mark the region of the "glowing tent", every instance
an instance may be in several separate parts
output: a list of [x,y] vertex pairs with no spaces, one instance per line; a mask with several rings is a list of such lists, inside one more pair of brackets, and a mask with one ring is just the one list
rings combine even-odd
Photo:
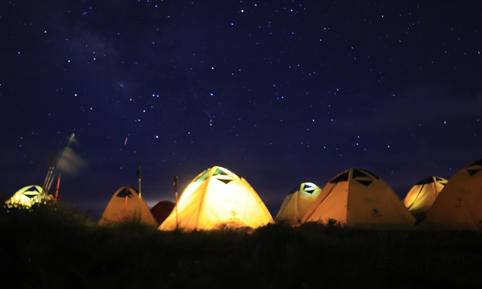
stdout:
[[331,221],[335,221],[349,226],[366,227],[385,227],[389,228],[402,227],[408,225],[412,225],[415,221],[413,217],[404,206],[393,190],[382,180],[377,176],[365,170],[359,169],[349,169],[339,174],[329,181],[323,188],[323,192],[304,216],[301,222],[319,222],[326,223]]
[[420,181],[415,184],[409,191],[406,196],[404,200],[404,205],[413,215],[417,217],[422,217],[430,209],[437,197],[440,192],[445,186],[447,184],[447,180],[443,178],[435,176],[431,176]]
[[160,201],[154,206],[150,210],[152,214],[158,223],[161,224],[169,215],[172,211],[175,205],[175,203],[170,201]]
[[53,196],[45,192],[41,186],[35,185],[31,185],[23,187],[19,190],[9,199],[5,203],[7,207],[17,207],[30,208],[36,204],[44,204],[54,200]]
[[314,201],[320,196],[321,190],[316,184],[309,182],[303,182],[296,191],[291,193],[286,196],[276,217],[276,221],[281,221],[286,222],[290,224],[299,224],[302,218]]
[[267,224],[273,222],[271,215],[265,205],[256,192],[248,183],[245,179],[239,177],[230,171],[221,167],[215,166],[206,170],[200,174],[189,184],[181,195],[176,206],[168,217],[159,227],[160,230],[173,230],[177,228],[184,230],[209,230],[227,227],[247,227],[256,228]]
[[136,221],[150,225],[158,225],[151,213],[146,203],[134,188],[130,187],[120,187],[113,195],[107,205],[98,223],[102,225],[107,224],[128,221]]
[[425,220],[421,223],[422,227],[438,229],[459,230],[478,230],[482,229],[482,159],[477,161],[466,166],[450,178],[444,189],[440,192],[431,209],[427,212]]

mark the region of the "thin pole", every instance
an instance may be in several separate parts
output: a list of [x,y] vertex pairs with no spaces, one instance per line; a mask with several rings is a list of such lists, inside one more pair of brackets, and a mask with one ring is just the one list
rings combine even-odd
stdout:
[[139,164],[137,171],[138,183],[138,187],[139,197],[142,198],[142,169],[140,165]]
[[43,188],[46,193],[48,193],[49,192],[53,177],[54,177],[54,172],[55,168],[54,166],[50,166],[48,170],[47,175],[44,182]]
[[179,223],[178,214],[178,192],[177,188],[178,180],[178,176],[174,176],[173,181],[173,189],[175,196],[175,203],[176,201],[175,208],[176,226],[176,231],[178,228]]
[[59,197],[60,186],[61,180],[61,172],[58,176],[57,180],[56,189],[55,196],[55,200],[58,201]]

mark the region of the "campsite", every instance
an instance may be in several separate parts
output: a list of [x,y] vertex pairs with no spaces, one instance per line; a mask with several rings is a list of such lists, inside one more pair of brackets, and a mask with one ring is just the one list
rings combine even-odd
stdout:
[[315,288],[378,289],[482,288],[482,0],[454,1],[220,0],[0,0],[0,238],[0,289],[132,289],[182,288],[302,289]]
[[[175,205],[159,227],[139,191],[131,187],[122,187],[115,191],[98,221],[65,206],[39,186],[24,187],[7,200],[1,211],[0,224],[3,233],[2,244],[2,256],[8,276],[28,275],[28,278],[7,278],[8,285],[17,288],[98,288],[103,287],[128,288],[170,288],[191,287],[224,288],[228,282],[230,288],[304,288],[321,287],[350,288],[354,286],[365,288],[420,288],[437,285],[458,288],[476,288],[482,285],[478,270],[482,265],[482,237],[475,219],[461,219],[460,215],[477,217],[477,200],[482,194],[482,159],[465,166],[447,182],[434,177],[415,184],[422,196],[415,198],[423,200],[433,197],[434,191],[424,188],[424,184],[442,181],[444,186],[434,199],[428,210],[427,218],[418,225],[409,210],[413,202],[404,205],[386,183],[373,173],[360,169],[349,169],[335,176],[321,189],[313,183],[303,182],[297,191],[288,195],[276,217],[277,224],[255,191],[246,181],[227,169],[217,166],[205,170],[195,177],[182,193]],[[302,194],[315,194],[308,207]],[[445,206],[444,217],[438,217],[439,206]],[[413,187],[406,195],[413,195]],[[446,207],[451,198],[453,204]]]

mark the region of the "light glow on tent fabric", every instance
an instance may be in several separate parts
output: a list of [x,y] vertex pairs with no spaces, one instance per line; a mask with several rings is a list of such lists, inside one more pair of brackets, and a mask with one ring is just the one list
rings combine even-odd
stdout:
[[431,209],[427,213],[426,218],[422,221],[421,226],[425,228],[449,230],[482,230],[482,158],[466,166],[455,173],[449,180],[447,184],[439,194]]
[[441,190],[444,188],[448,181],[439,177],[430,177],[419,182],[412,187],[409,191],[404,199],[404,204],[407,208],[410,211],[414,214],[424,213],[428,211],[432,206]]
[[403,205],[398,197],[395,193],[385,182],[375,175],[365,170],[352,168],[339,174],[329,181],[322,189],[322,195],[316,200],[302,219],[303,222],[316,222],[327,223],[334,221],[350,226],[370,227],[391,226],[397,226],[404,227],[412,225],[415,221],[414,218]]
[[46,193],[41,186],[35,185],[30,185],[24,187],[19,190],[9,199],[5,203],[8,208],[18,207],[23,208],[30,208],[36,204],[44,204],[49,202],[55,198],[53,196]]
[[286,196],[276,217],[276,221],[281,221],[286,222],[290,224],[295,225],[300,223],[302,218],[307,211],[314,202],[319,196],[321,192],[321,188],[320,188],[315,184],[311,182],[302,182],[297,191],[290,194]]
[[179,199],[177,206],[160,226],[160,230],[174,230],[177,226],[181,229],[186,230],[210,230],[225,227],[249,227],[254,228],[265,225],[272,222],[271,215],[262,201],[256,192],[244,179],[239,177],[230,171],[220,167],[214,167],[197,176],[186,188]]
[[152,225],[157,225],[156,221],[152,215],[145,201],[141,198],[136,190],[130,187],[121,187],[113,194],[106,207],[98,223],[102,225],[130,221],[138,221],[145,224]]

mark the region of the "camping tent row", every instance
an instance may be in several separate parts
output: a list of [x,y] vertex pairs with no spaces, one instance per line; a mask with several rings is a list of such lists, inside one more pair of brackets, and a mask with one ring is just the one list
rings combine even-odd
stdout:
[[[313,183],[302,183],[298,189],[286,197],[276,217],[276,221],[285,221],[291,224],[298,224],[306,222],[334,222],[357,227],[387,227],[392,228],[408,226],[414,223],[416,219],[411,215],[426,217],[420,224],[424,228],[475,230],[482,229],[482,159],[468,165],[456,173],[448,182],[440,177],[430,177],[415,184],[408,193],[403,204],[389,186],[375,174],[363,169],[350,169],[340,173],[333,178],[322,188]],[[208,230],[226,227],[256,228],[273,222],[272,217],[260,197],[245,179],[224,168],[216,166],[206,170],[193,179],[181,195],[175,207],[173,203],[161,202],[150,210],[138,192],[130,187],[121,187],[112,196],[98,223],[102,224],[113,223],[133,219],[152,225],[160,223],[159,230]],[[45,202],[53,198],[37,186],[27,186],[18,191],[12,198],[7,201],[7,205],[24,204],[28,207],[37,202]]]
[[410,226],[415,222],[414,218],[403,205],[393,190],[382,180],[374,174],[366,170],[353,168],[342,172],[334,177],[321,189],[311,183],[303,183],[297,191],[286,198],[277,216],[277,220],[286,221],[292,224],[311,222],[329,223],[330,222],[359,227],[399,227]]
[[[350,226],[367,227],[400,227],[412,225],[416,220],[403,205],[390,187],[376,175],[366,170],[358,169],[349,169],[335,176],[322,189],[313,183],[305,182],[293,193],[286,197],[275,220],[296,224],[307,222],[317,222],[326,223],[332,221]],[[269,212],[257,193],[247,181],[224,168],[216,166],[204,171],[191,181],[182,194],[176,206],[159,226],[159,230],[208,230],[226,227],[245,227],[254,228],[274,222]],[[142,222],[153,225],[155,221],[141,197],[134,189],[125,187],[118,190],[111,199],[101,219],[100,224],[123,221],[127,218],[135,218]],[[423,207],[427,202],[429,207],[436,196],[431,199],[421,195],[434,192],[428,188],[435,188],[438,194],[439,188],[438,183],[444,183],[442,178],[434,178],[417,183],[407,197],[415,194],[411,203],[412,207]]]
[[299,189],[287,195],[277,215],[275,220],[296,224],[307,222],[320,222],[324,223],[332,221],[351,226],[370,227],[402,227],[413,223],[414,219],[407,210],[418,220],[422,229],[459,230],[482,230],[482,158],[464,167],[448,180],[434,176],[418,181],[408,192],[402,205],[391,188],[377,176],[365,170],[357,169],[350,169],[339,174],[330,180],[321,190],[314,183],[302,183]]
[[[303,216],[309,211],[313,211],[313,203],[317,201],[315,206],[322,207],[318,209],[326,212],[335,208],[337,205],[346,203],[346,206],[353,210],[353,206],[348,204],[348,199],[343,199],[344,187],[346,184],[348,194],[358,196],[360,195],[369,198],[370,192],[376,187],[370,187],[371,183],[359,177],[371,178],[369,176],[377,177],[365,170],[357,169],[351,169],[352,179],[345,179],[350,176],[350,171],[344,172],[333,178],[322,190],[316,184],[309,182],[302,183],[298,189],[286,196],[276,217],[276,221],[285,222],[294,225],[311,220],[307,219],[303,220]],[[447,184],[447,180],[440,177],[433,176],[424,179],[416,183],[408,192],[404,200],[405,207],[419,220],[423,219],[426,213],[431,207],[440,192]],[[329,191],[326,190],[332,190],[331,194],[336,195],[344,200],[331,205],[328,199],[322,206],[321,204],[328,195]],[[387,184],[380,187],[384,189],[390,194],[382,193],[374,199],[378,201],[381,196],[382,199],[389,195],[393,195]],[[339,218],[328,213],[328,218],[341,223],[349,223],[343,218]],[[355,180],[364,187],[348,186],[350,180]],[[368,193],[358,193],[357,189],[363,188],[368,189]],[[336,190],[331,184],[340,183]],[[380,208],[372,208],[372,210],[380,211]],[[364,205],[365,209],[371,207],[368,205]],[[324,205],[330,209],[322,209]],[[349,198],[350,202],[353,202],[353,198]],[[396,202],[394,197],[391,202]],[[347,183],[341,182],[346,181]],[[320,194],[322,195],[319,199]]]
[[[209,230],[223,228],[256,228],[273,222],[271,215],[260,197],[247,181],[224,168],[216,166],[206,170],[197,176],[186,188],[177,202],[177,206],[164,202],[159,203],[150,210],[140,194],[134,189],[130,187],[122,187],[113,194],[99,221],[101,225],[133,220],[150,225],[156,225],[160,222],[159,230]],[[153,212],[161,217],[157,220],[153,217]]]

